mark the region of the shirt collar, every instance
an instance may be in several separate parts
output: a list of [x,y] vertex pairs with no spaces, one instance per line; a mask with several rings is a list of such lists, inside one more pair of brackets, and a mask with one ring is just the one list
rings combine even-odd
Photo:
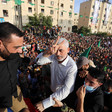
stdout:
[[65,66],[66,66],[67,62],[68,62],[69,56],[67,56],[67,57],[61,64]]

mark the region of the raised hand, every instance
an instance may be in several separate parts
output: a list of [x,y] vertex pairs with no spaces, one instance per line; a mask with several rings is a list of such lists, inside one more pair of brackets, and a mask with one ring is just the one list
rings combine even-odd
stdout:
[[59,45],[58,42],[60,38],[60,37],[59,35],[55,43],[52,45],[51,46],[49,49],[50,50],[47,50],[44,54],[44,56],[48,57],[46,56],[51,55],[52,55],[56,53],[60,46],[63,45],[64,41],[62,41]]

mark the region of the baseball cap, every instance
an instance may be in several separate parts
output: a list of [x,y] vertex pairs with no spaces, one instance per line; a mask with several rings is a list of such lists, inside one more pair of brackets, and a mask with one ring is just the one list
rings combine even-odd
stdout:
[[77,61],[77,66],[79,70],[83,65],[89,64],[89,59],[83,56],[81,58],[80,56],[78,60]]

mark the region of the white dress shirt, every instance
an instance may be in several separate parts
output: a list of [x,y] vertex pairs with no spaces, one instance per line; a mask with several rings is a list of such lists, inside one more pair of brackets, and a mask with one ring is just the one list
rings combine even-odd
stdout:
[[[58,63],[57,59],[56,59],[55,55],[53,55],[49,57],[49,61],[50,59],[52,63],[50,64],[51,70],[51,89],[53,93],[53,94],[50,95],[50,97],[42,101],[44,108],[45,109],[49,107],[54,105],[55,103],[53,99],[54,98],[55,98],[60,101],[64,99],[73,91],[74,87],[74,85],[76,77],[77,71],[77,67],[75,61],[68,55],[66,59],[61,63]],[[46,58],[43,56],[41,56],[38,61],[37,64],[42,65],[43,63],[43,57]],[[45,62],[45,59],[44,60]]]

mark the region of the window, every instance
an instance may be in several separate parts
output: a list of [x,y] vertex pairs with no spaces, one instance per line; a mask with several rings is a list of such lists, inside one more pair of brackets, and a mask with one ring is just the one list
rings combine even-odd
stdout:
[[73,0],[69,0],[72,2],[73,2]]
[[61,12],[60,16],[63,16],[63,12]]
[[41,3],[44,4],[44,0],[41,0]]
[[92,17],[94,14],[94,12],[92,12]]
[[3,15],[4,17],[8,17],[8,10],[3,10]]
[[61,7],[63,8],[64,6],[65,5],[61,3]]
[[32,0],[28,0],[28,3],[32,3]]
[[53,6],[54,5],[54,1],[51,1],[51,5]]
[[44,9],[41,9],[41,13],[44,13]]
[[28,12],[31,13],[32,13],[32,8],[30,7],[28,7]]
[[15,11],[18,11],[18,6],[15,6]]
[[54,11],[52,10],[50,10],[50,14],[54,14]]
[[2,0],[2,3],[7,3],[7,0]]
[[72,17],[72,12],[69,12],[69,17]]
[[61,18],[60,23],[63,23],[63,20]]
[[72,4],[71,6],[70,4],[70,10],[74,9],[73,8]]
[[91,22],[93,22],[93,19],[90,19]]
[[70,27],[68,27],[68,31],[70,31]]
[[93,10],[95,6],[93,4]]
[[99,9],[100,11],[100,6]]
[[68,23],[71,24],[71,20],[68,20]]
[[35,7],[34,10],[35,11],[36,11]]

